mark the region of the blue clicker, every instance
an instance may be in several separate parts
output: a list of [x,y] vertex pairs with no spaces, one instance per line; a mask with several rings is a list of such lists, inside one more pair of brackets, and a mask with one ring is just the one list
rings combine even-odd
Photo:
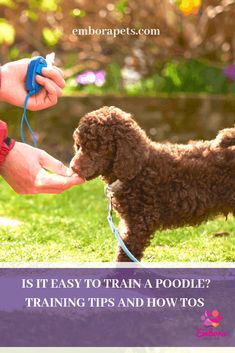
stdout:
[[36,78],[35,80],[37,74],[42,76],[42,69],[43,67],[47,67],[47,63],[45,59],[43,57],[39,56],[38,56],[31,59],[29,64],[26,76],[26,90],[29,92],[33,92],[33,94],[35,94],[39,92],[42,87],[36,82]]
[[26,96],[24,104],[24,110],[21,122],[21,137],[23,142],[26,143],[25,141],[24,134],[24,123],[26,123],[32,136],[33,142],[35,147],[37,144],[35,134],[31,128],[26,116],[27,106],[28,101],[31,96],[38,93],[42,88],[36,81],[36,76],[37,74],[42,76],[42,69],[43,67],[47,67],[47,62],[43,57],[39,56],[38,56],[31,59],[29,64],[26,76],[25,86],[28,93]]

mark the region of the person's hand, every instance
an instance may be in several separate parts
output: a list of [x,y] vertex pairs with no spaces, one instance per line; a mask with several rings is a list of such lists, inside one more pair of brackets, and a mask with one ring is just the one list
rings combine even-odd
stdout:
[[[84,182],[85,181],[76,174],[73,174],[72,170],[68,168],[61,162],[57,160],[44,151],[22,143],[16,142],[14,147],[9,153],[0,168],[0,174],[6,181],[17,193],[22,194],[53,193],[55,194],[60,193],[73,186]],[[56,173],[52,174],[47,171],[49,171]]]
[[[30,59],[22,59],[17,61],[11,62],[6,64],[1,67],[1,77],[0,100],[1,100],[13,105],[23,107],[24,101],[27,94],[25,87],[25,82],[28,66]],[[43,68],[42,71],[43,76],[36,75],[36,82],[44,87],[38,93],[29,98],[27,109],[34,111],[45,109],[50,107],[56,104],[58,97],[62,95],[62,90],[65,86],[65,82],[63,76],[63,72],[58,68],[54,66],[48,68]]]

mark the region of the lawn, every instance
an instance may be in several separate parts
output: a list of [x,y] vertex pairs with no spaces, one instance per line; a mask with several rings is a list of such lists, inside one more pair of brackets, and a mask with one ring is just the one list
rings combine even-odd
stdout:
[[[74,188],[60,195],[47,195],[25,196],[15,194],[5,182],[0,180],[0,216],[21,221],[19,226],[5,226],[0,221],[0,262],[26,261],[55,262],[78,262],[113,261],[116,244],[116,241],[110,230],[106,220],[107,212],[107,206],[101,181],[96,180]],[[231,215],[227,221],[223,218],[218,218],[203,224],[198,227],[186,227],[181,229],[157,232],[146,251],[144,260],[152,262],[167,261],[235,261],[235,220]],[[227,236],[215,237],[216,232],[228,232]]]

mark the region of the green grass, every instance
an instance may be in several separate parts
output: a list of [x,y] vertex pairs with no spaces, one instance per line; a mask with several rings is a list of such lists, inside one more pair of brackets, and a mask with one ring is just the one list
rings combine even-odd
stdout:
[[[98,180],[76,187],[60,195],[46,195],[24,196],[15,194],[5,182],[0,180],[0,216],[20,220],[22,224],[16,227],[7,227],[0,224],[0,262],[26,261],[61,262],[78,262],[113,261],[115,252],[116,242],[110,230],[106,220],[107,212],[107,205],[103,190],[103,184]],[[235,220],[231,215],[227,221],[223,218],[218,218],[203,224],[198,227],[186,227],[181,229],[157,232],[145,253],[144,261],[199,261],[235,261]],[[229,232],[230,236],[226,237],[215,237],[214,233],[222,231]]]

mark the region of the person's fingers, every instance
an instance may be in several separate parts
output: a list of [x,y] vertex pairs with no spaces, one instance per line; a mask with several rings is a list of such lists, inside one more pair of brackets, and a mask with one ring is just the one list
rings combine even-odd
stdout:
[[71,177],[60,176],[62,175],[51,174],[42,169],[38,174],[35,183],[36,192],[39,193],[56,193],[54,194],[60,193],[68,189],[73,186],[83,183],[84,181],[83,179],[76,175],[72,175]]
[[53,67],[49,68],[45,67],[42,70],[42,72],[43,76],[50,79],[58,86],[62,89],[65,87],[65,81],[60,71],[59,71]]
[[56,66],[52,66],[53,68],[54,69],[58,71],[63,79],[64,79],[64,75],[65,77],[64,72],[64,71]]
[[[44,90],[40,91],[34,98],[34,96],[30,97],[28,108],[31,110],[40,110],[45,109],[57,104],[58,98],[62,94],[62,90],[54,83],[49,79],[37,75],[36,78],[38,83],[44,87]],[[46,94],[45,96],[45,92],[46,90]]]
[[41,85],[49,92],[47,88],[51,89],[52,91],[52,86],[55,92],[56,90],[57,97],[61,96],[62,94],[62,89],[54,82],[50,79],[39,75],[36,75],[36,81]]
[[70,176],[74,173],[73,172],[70,168],[68,168],[60,161],[50,155],[46,152],[42,150],[41,152],[40,150],[40,155],[39,162],[42,167],[59,175],[66,176]]

